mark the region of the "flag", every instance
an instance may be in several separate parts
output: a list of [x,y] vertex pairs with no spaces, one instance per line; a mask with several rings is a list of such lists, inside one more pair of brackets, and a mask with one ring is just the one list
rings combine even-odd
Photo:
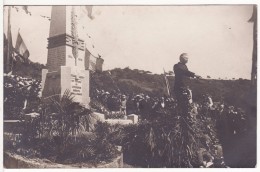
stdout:
[[22,8],[25,12],[27,14],[31,15],[31,13],[32,12],[28,11],[28,6],[22,6]]
[[255,4],[253,7],[253,12],[251,18],[247,21],[250,22],[256,22],[257,20],[257,7]]
[[18,33],[15,49],[16,53],[21,56],[24,60],[28,60],[28,58],[30,55],[30,54],[21,36],[19,32]]
[[30,15],[31,17],[31,13],[28,9],[28,6],[13,6],[14,9],[15,7],[15,9],[18,13],[21,8],[25,13]]
[[89,70],[94,71],[96,71],[96,59],[95,61],[96,58],[91,55],[90,54],[89,68]]
[[170,92],[170,88],[169,83],[165,70],[163,68],[164,72],[164,76],[166,84],[167,92],[169,97],[171,95]]
[[86,69],[93,71],[96,71],[96,57],[93,56],[87,48],[85,48],[85,65]]
[[88,14],[87,14],[90,19],[93,20],[94,18],[92,15],[92,10],[93,6],[85,6],[86,10],[87,10]]
[[102,69],[104,60],[105,59],[101,58],[100,54],[98,58],[96,58],[96,71],[98,71],[102,72]]

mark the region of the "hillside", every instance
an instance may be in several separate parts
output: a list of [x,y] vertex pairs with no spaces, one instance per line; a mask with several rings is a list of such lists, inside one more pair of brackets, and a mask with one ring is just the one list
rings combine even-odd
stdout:
[[[148,71],[139,70],[135,69],[133,70],[128,68],[122,69],[117,68],[110,71],[104,71],[100,73],[91,73],[91,89],[95,88],[104,90],[109,91],[117,90],[118,92],[118,87],[121,93],[126,94],[134,94],[143,93],[148,94],[152,96],[167,96],[166,86],[165,82],[164,75],[152,74]],[[187,82],[189,86],[193,91],[193,97],[194,101],[198,101],[202,99],[203,94],[210,94],[213,98],[214,101],[219,101],[223,100],[229,104],[233,105],[237,105],[241,107],[241,105],[247,105],[249,99],[253,99],[255,98],[249,95],[250,85],[250,81],[245,79],[233,80],[226,80],[204,79],[188,79]],[[168,76],[170,86],[173,88],[174,80],[174,76]]]
[[[96,72],[95,73],[91,72],[90,79],[90,91],[96,88],[100,90],[104,89],[103,90],[111,92],[115,91],[120,92],[124,94],[136,94],[143,93],[158,97],[167,95],[166,85],[165,82],[164,75],[152,74],[151,72],[142,70],[125,68],[124,69],[116,68],[110,71]],[[225,80],[203,79],[197,80],[191,79],[187,81],[189,86],[193,91],[193,98],[195,102],[201,100],[203,94],[208,94],[212,95],[214,101],[219,101],[223,100],[229,104],[233,105],[237,105],[241,107],[250,105],[251,106],[255,104],[256,98],[256,94],[251,92],[250,91],[250,81],[242,79],[236,80]],[[22,76],[29,77],[41,80],[41,70],[46,67],[42,64],[30,62],[31,63],[26,63],[16,64],[14,67],[13,74]],[[170,86],[173,88],[174,80],[174,76],[168,76]]]
[[102,89],[109,91],[118,90],[118,87],[122,93],[127,94],[133,94],[144,93],[149,94],[155,96],[166,94],[166,90],[164,84],[164,79],[162,75],[153,75],[149,73],[151,72],[145,71],[141,71],[136,69],[132,70],[128,68],[122,69],[117,68],[110,71],[104,71],[101,73],[93,73],[91,76],[91,88],[95,88]]

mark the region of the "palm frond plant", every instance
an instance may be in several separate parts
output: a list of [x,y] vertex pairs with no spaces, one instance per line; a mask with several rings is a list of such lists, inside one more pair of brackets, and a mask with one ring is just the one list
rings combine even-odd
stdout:
[[[59,154],[62,155],[65,151],[70,141],[69,139],[71,139],[74,135],[74,138],[75,142],[77,138],[76,136],[81,128],[85,128],[81,125],[88,125],[89,118],[91,111],[87,109],[80,104],[76,102],[73,101],[73,96],[70,92],[69,90],[66,90],[62,96],[60,95],[55,95],[51,97],[49,102],[47,104],[47,111],[48,111],[46,118],[50,117],[47,115],[51,115],[51,130],[49,130],[49,136],[53,137],[55,142],[57,142],[58,146]],[[85,126],[86,129],[88,127],[86,126]]]

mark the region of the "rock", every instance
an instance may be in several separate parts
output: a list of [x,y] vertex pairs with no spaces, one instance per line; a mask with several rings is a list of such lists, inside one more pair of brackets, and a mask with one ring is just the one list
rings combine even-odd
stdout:
[[90,115],[90,126],[89,131],[93,131],[95,127],[95,123],[96,125],[98,121],[103,122],[105,121],[105,115],[100,113],[94,112]]
[[128,115],[127,118],[128,120],[132,120],[133,122],[133,124],[137,124],[138,122],[138,115],[132,114],[130,115]]
[[112,125],[117,124],[125,125],[132,124],[133,124],[133,121],[131,120],[116,119],[108,119],[104,121]]
[[94,111],[91,115],[91,117],[92,117],[99,121],[104,122],[105,120],[105,115],[101,113],[95,112]]

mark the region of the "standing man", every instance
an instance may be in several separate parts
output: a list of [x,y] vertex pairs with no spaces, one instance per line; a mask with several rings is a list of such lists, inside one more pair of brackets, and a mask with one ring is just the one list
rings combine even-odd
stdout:
[[185,83],[185,78],[191,77],[194,78],[201,78],[200,76],[196,75],[195,74],[195,73],[189,71],[186,65],[186,64],[188,61],[188,54],[186,53],[182,53],[180,56],[180,62],[174,65],[173,69],[175,74],[174,92],[177,100],[178,105],[180,102],[181,104],[184,99],[184,94],[189,94],[187,87]]
[[124,114],[125,119],[126,117],[127,114],[126,113],[126,108],[127,100],[125,95],[123,95],[120,102],[120,112]]

